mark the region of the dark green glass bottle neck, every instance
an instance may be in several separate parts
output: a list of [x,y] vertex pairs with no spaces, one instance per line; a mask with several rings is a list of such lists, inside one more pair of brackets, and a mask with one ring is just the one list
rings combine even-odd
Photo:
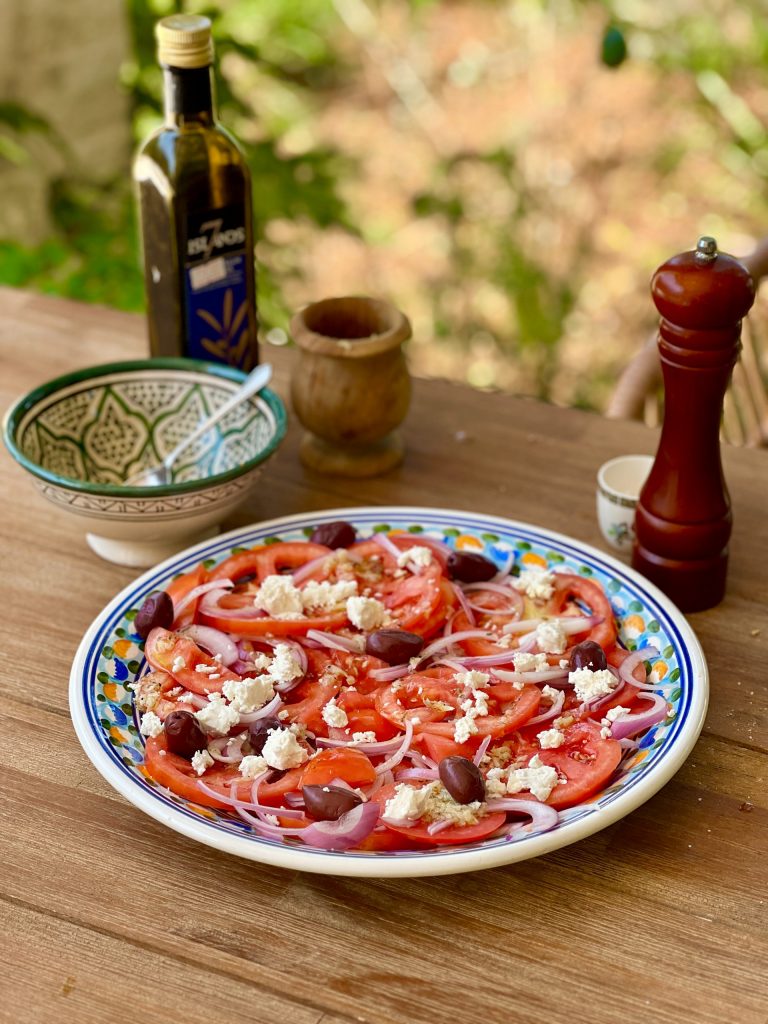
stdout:
[[208,125],[212,124],[215,120],[212,67],[185,69],[163,67],[165,123],[178,125],[189,122],[197,122]]

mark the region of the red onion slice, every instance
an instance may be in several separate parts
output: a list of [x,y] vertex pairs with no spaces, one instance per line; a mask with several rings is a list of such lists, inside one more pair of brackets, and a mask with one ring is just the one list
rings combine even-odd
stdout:
[[516,830],[515,835],[520,831],[524,831],[528,834],[546,831],[556,826],[559,819],[558,811],[546,804],[536,801],[520,800],[508,798],[489,800],[486,805],[488,812],[502,811],[520,813],[530,817],[531,821],[528,825],[523,826],[523,830]]
[[536,684],[557,681],[567,684],[568,670],[553,666],[549,669],[527,671],[527,672],[498,669],[493,670],[493,676],[504,682],[529,684],[528,683]]
[[317,737],[317,747],[332,748],[351,746],[369,756],[374,756],[390,754],[398,749],[402,742],[402,735],[398,735],[390,740],[365,743],[366,742],[351,744],[349,737],[342,739],[321,737]]
[[491,735],[487,735],[482,741],[473,759],[474,764],[478,766],[486,753],[492,739]]
[[642,712],[617,718],[612,724],[611,729],[612,737],[617,740],[623,740],[645,731],[665,718],[668,712],[668,703],[662,695],[642,692],[637,695],[637,698],[652,702],[651,708]]
[[401,553],[389,537],[384,533],[381,532],[373,534],[371,539],[376,543],[393,558],[397,561]]
[[502,626],[501,631],[504,635],[523,633],[527,631],[534,631],[543,620],[538,617],[533,619],[521,620],[513,621]]
[[336,821],[318,821],[299,831],[300,838],[308,845],[322,849],[334,851],[343,851],[358,845],[371,833],[378,822],[380,811],[379,804],[371,800],[359,804],[340,816]]
[[188,592],[174,607],[174,620],[177,619],[181,612],[190,604],[198,598],[209,593],[217,590],[221,590],[222,594],[225,593],[234,586],[233,580],[225,579],[217,579],[199,585]]
[[302,819],[303,815],[300,810],[281,808],[277,808],[226,796],[204,783],[202,779],[197,779],[197,785],[202,791],[221,802],[239,810],[253,811],[278,815],[288,818]]
[[226,634],[214,628],[200,625],[191,625],[181,631],[183,635],[190,637],[195,643],[213,656],[220,655],[221,665],[229,667],[239,660],[238,648],[235,642]]
[[633,674],[635,669],[646,660],[659,658],[659,652],[654,646],[648,646],[630,654],[622,663],[618,670],[620,679],[641,690],[652,691],[670,686],[670,683],[650,683],[646,681],[639,681]]
[[482,583],[472,583],[464,586],[464,592],[468,594],[477,591],[487,591],[499,594],[509,599],[512,607],[508,609],[491,609],[485,608],[475,603],[470,603],[470,607],[474,610],[493,615],[514,614],[522,615],[525,607],[524,598],[519,592],[504,584],[492,581]]
[[410,718],[407,718],[405,724],[405,731],[401,744],[391,757],[375,768],[376,775],[379,775],[394,768],[403,759],[409,748],[413,738],[414,727],[413,722]]
[[362,654],[361,646],[358,638],[349,638],[330,633],[317,630],[308,630],[306,635],[308,640],[318,643],[320,646],[335,650],[358,654]]
[[441,637],[429,644],[421,653],[419,657],[419,663],[423,662],[437,653],[451,647],[455,643],[465,640],[472,639],[481,639],[492,640],[492,637],[488,630],[478,629],[471,629],[453,633],[448,636]]
[[419,768],[413,768],[400,771],[397,775],[398,782],[402,780],[420,780],[435,781],[439,779],[439,773],[437,769]]
[[298,568],[292,573],[292,577],[294,585],[298,585],[308,579],[316,570],[320,568],[333,553],[330,548],[326,553],[316,558],[311,560]]
[[409,673],[410,669],[409,664],[391,666],[385,669],[377,669],[373,670],[369,673],[369,677],[379,682],[387,683],[394,681]]
[[203,595],[200,606],[200,611],[218,618],[231,619],[254,619],[266,617],[266,613],[255,607],[226,608],[220,607],[219,603],[222,597],[228,594],[228,590],[221,589],[221,581],[212,581],[219,585],[219,589],[210,589]]
[[435,835],[446,829],[452,825],[451,819],[444,819],[431,823],[427,828],[427,832],[431,835]]
[[[450,583],[451,587],[461,608],[465,615],[470,626],[476,626],[476,618],[473,609],[462,588],[457,583]],[[444,636],[450,635],[451,630],[449,629],[456,617],[452,616],[446,626]]]
[[233,737],[224,736],[209,741],[208,746],[208,751],[214,760],[229,764],[239,763],[242,759],[242,744],[246,738],[245,732]]
[[528,720],[525,724],[526,728],[529,726],[543,723],[552,719],[558,715],[562,710],[565,699],[565,690],[560,690],[551,707],[548,711]]

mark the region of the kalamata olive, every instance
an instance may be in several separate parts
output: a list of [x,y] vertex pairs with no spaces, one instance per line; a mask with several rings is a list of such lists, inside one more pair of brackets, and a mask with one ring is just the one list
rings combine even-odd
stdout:
[[206,735],[193,714],[186,711],[180,710],[171,712],[165,719],[164,726],[168,747],[170,751],[184,758],[191,759],[195,752],[207,749],[207,740]]
[[349,811],[362,802],[362,798],[356,793],[338,786],[328,785],[309,785],[302,788],[307,816],[319,820],[335,821],[343,814]]
[[314,543],[320,544],[332,549],[345,548],[353,544],[356,540],[356,530],[350,523],[343,521],[337,521],[317,526],[311,535],[310,540]]
[[570,671],[587,668],[593,671],[607,669],[607,660],[603,649],[597,642],[586,640],[572,647],[569,657],[569,667]]
[[261,754],[268,737],[269,730],[281,729],[284,725],[281,721],[273,717],[266,717],[250,723],[248,731],[250,743],[254,754]]
[[485,783],[482,774],[477,766],[470,760],[461,756],[450,756],[443,759],[439,765],[439,777],[445,788],[458,803],[467,804],[485,799]]
[[145,640],[153,628],[159,627],[169,629],[172,625],[174,617],[174,611],[172,599],[165,591],[159,591],[146,598],[135,618],[134,623],[135,631]]
[[465,583],[484,582],[489,581],[497,574],[498,570],[496,566],[492,561],[477,553],[461,551],[452,551],[447,560],[447,570],[451,578]]
[[417,634],[403,630],[393,629],[380,629],[369,634],[366,640],[366,653],[386,662],[391,665],[400,665],[419,655],[425,643],[424,639]]

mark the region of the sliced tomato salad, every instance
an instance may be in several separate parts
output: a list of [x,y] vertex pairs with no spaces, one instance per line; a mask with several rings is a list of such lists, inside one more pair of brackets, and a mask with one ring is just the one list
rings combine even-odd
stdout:
[[260,836],[275,842],[372,853],[477,843],[495,836],[517,837],[522,809],[535,803],[548,805],[530,817],[539,829],[557,824],[557,812],[595,798],[609,783],[640,732],[666,715],[666,704],[655,697],[648,706],[645,663],[620,645],[611,602],[599,583],[564,571],[495,564],[485,556],[453,550],[436,538],[392,532],[358,540],[352,524],[336,523],[317,528],[317,540],[278,542],[235,553],[210,570],[200,565],[167,586],[176,617],[151,628],[145,638],[146,673],[133,685],[141,732],[146,739],[144,774],[183,800],[234,816]]

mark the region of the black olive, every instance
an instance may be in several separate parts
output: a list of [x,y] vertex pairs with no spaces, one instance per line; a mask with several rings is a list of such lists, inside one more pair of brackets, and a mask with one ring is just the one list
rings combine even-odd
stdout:
[[404,664],[414,657],[418,656],[423,648],[425,642],[423,638],[417,634],[402,630],[394,629],[381,629],[373,632],[367,636],[365,649],[366,653],[392,665]]
[[569,670],[573,671],[585,668],[595,671],[607,669],[607,660],[603,649],[597,642],[586,640],[572,647],[569,657]]
[[172,599],[165,591],[159,591],[146,598],[134,620],[134,628],[137,634],[145,639],[153,629],[158,627],[170,629],[174,619],[174,611]]
[[343,521],[338,521],[319,525],[310,536],[311,542],[323,545],[332,549],[347,548],[356,542],[356,530],[350,523]]
[[447,560],[447,572],[452,579],[467,583],[484,582],[491,580],[498,572],[496,565],[490,560],[477,553],[460,551],[452,551]]
[[164,721],[164,726],[168,747],[170,751],[184,758],[191,759],[195,752],[207,749],[207,737],[194,715],[186,711],[180,710],[171,712]]
[[362,802],[362,798],[356,793],[341,787],[330,785],[309,785],[302,788],[307,816],[319,820],[336,821],[343,814],[351,810]]
[[445,788],[458,803],[467,804],[477,801],[482,802],[485,798],[485,783],[482,774],[477,766],[470,760],[461,756],[450,756],[443,759],[439,765],[439,777]]

